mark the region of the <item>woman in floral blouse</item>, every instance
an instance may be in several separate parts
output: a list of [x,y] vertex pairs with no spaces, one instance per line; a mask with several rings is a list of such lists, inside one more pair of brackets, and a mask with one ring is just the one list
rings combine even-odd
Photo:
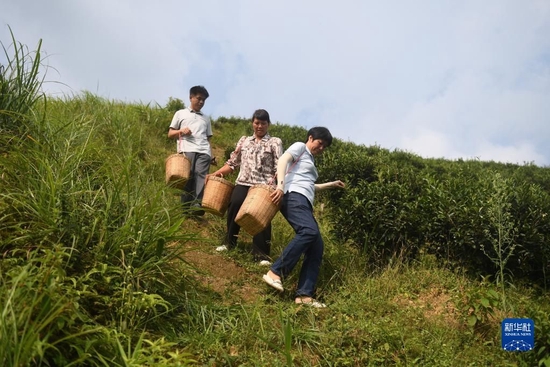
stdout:
[[[282,142],[280,138],[269,136],[268,129],[271,124],[269,114],[266,110],[259,109],[254,112],[252,118],[253,136],[242,136],[224,166],[211,175],[223,177],[230,174],[238,167],[239,172],[227,211],[227,227],[228,231],[223,245],[218,247],[217,251],[233,250],[237,244],[237,238],[241,227],[235,222],[235,218],[248,193],[249,188],[255,185],[262,184],[276,185],[276,176],[278,160],[283,152]],[[271,223],[263,231],[253,237],[252,253],[256,262],[260,261],[260,265],[270,265],[269,259],[271,244]]]

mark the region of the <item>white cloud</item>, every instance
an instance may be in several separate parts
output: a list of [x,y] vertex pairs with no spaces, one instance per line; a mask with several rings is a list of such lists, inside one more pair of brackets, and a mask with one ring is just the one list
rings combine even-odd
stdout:
[[[550,135],[550,103],[550,1],[499,0],[450,2],[352,1],[337,4],[323,0],[260,2],[250,0],[187,2],[168,0],[158,2],[119,0],[33,2],[29,0],[7,0],[0,15],[0,23],[11,25],[17,38],[32,47],[41,38],[50,57],[48,62],[61,73],[53,76],[78,91],[85,89],[114,99],[166,102],[171,95],[186,100],[189,86],[203,83],[212,94],[204,110],[216,117],[233,115],[247,117],[257,108],[267,108],[275,121],[300,126],[326,125],[340,138],[362,144],[378,144],[385,148],[409,150],[423,156],[462,157],[515,162],[532,161],[544,165],[550,164],[550,150],[544,139]],[[1,41],[6,42],[7,28],[0,30]]]
[[489,142],[484,142],[479,145],[476,155],[480,160],[486,161],[493,160],[520,164],[537,162],[541,162],[546,159],[539,153],[538,153],[532,143],[524,141],[519,141],[507,146],[492,144]]

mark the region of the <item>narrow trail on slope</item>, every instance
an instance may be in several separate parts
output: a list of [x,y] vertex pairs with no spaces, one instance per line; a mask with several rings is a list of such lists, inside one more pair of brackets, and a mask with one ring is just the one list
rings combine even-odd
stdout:
[[209,214],[199,219],[189,219],[184,224],[186,230],[195,233],[204,240],[190,241],[182,244],[184,250],[183,259],[193,267],[193,272],[191,276],[203,286],[220,295],[224,304],[247,303],[254,303],[267,291],[264,284],[261,280],[261,275],[256,271],[252,271],[228,257],[226,253],[219,253],[214,250],[220,239],[214,238],[216,231],[212,228],[217,224],[216,219]]

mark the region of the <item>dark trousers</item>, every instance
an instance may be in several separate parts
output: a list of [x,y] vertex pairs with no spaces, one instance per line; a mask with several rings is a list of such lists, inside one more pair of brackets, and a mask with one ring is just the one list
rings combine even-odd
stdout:
[[192,205],[194,202],[200,204],[204,193],[205,179],[209,171],[211,159],[209,155],[203,153],[189,152],[185,153],[191,164],[191,168],[190,177],[183,190],[181,197],[181,202],[185,205]]
[[283,251],[279,258],[272,264],[271,271],[283,278],[287,277],[297,264],[303,254],[304,258],[301,268],[296,292],[296,296],[305,296],[314,297],[316,285],[320,270],[324,249],[324,243],[320,233],[318,225],[313,215],[313,209],[311,204],[307,198],[301,194],[294,192],[289,192],[284,195],[281,209],[281,213],[292,227],[295,232],[295,236]]
[[[250,186],[236,185],[232,193],[227,213],[227,227],[226,246],[230,249],[236,248],[237,240],[240,229],[240,226],[235,221],[236,216],[246,197]],[[256,261],[263,260],[269,260],[271,244],[271,224],[270,222],[264,230],[253,237],[252,251],[251,251]]]

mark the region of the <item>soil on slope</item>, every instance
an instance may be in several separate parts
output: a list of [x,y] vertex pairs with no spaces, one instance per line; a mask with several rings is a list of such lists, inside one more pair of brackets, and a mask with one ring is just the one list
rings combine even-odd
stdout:
[[[183,256],[184,260],[193,266],[194,277],[201,285],[214,292],[220,295],[224,303],[232,304],[237,303],[255,303],[261,295],[266,293],[267,289],[261,279],[261,274],[257,271],[250,271],[229,257],[226,252],[220,253],[215,251],[215,245],[206,241],[190,241],[183,245],[186,251]],[[204,238],[212,241],[212,226],[219,223],[212,223],[218,219],[207,213],[205,216],[199,219],[190,219],[185,222],[186,228]]]

